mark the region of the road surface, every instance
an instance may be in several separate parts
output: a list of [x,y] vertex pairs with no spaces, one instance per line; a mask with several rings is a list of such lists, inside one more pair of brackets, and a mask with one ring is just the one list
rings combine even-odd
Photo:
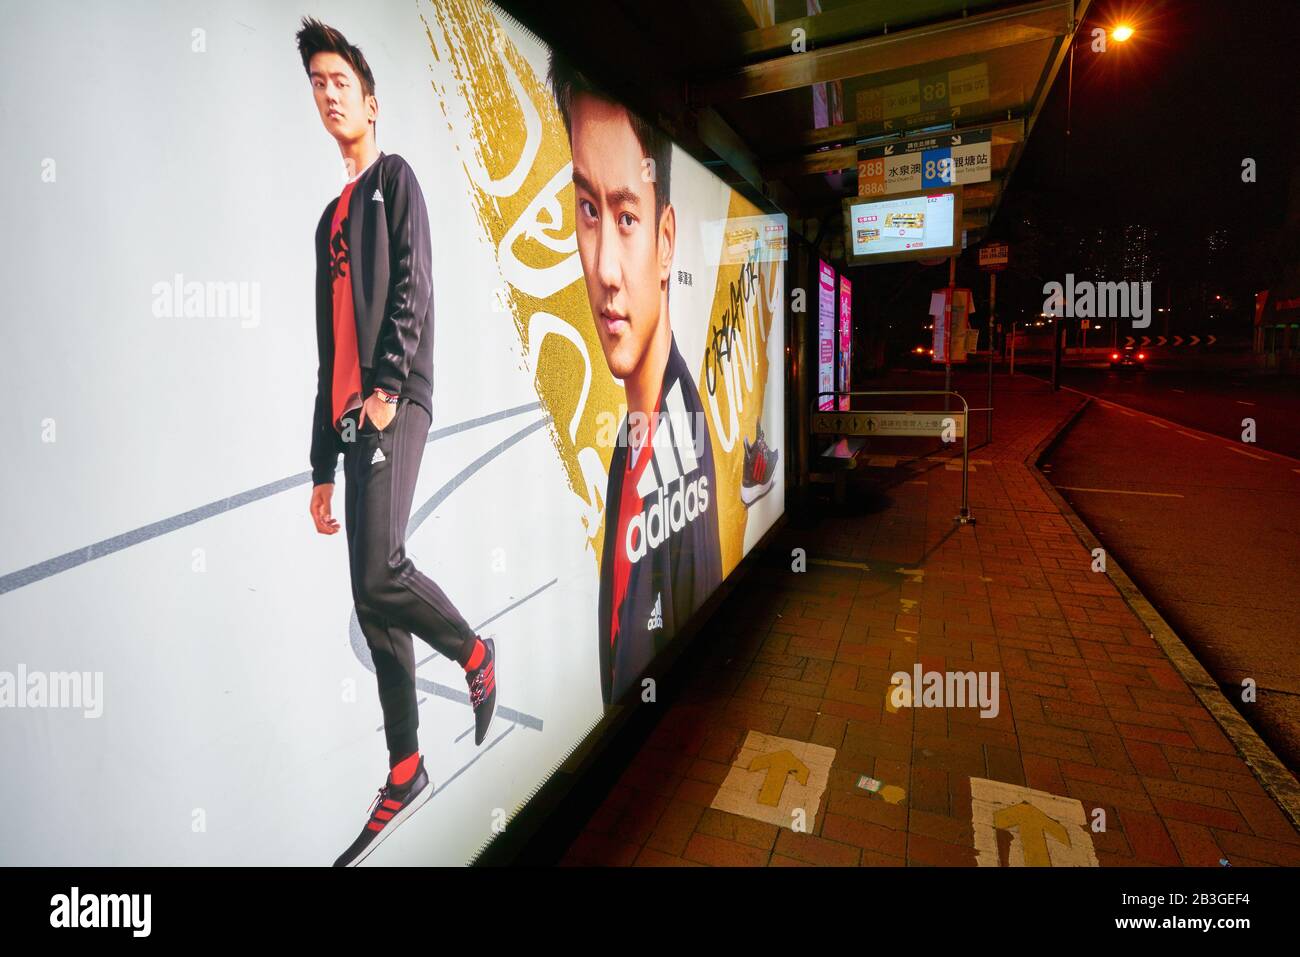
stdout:
[[[1167,375],[1119,378],[1100,371],[1069,370],[1064,381],[1101,396],[1083,413],[1044,467],[1051,480],[1223,687],[1226,694],[1294,772],[1300,770],[1300,462],[1266,450],[1298,450],[1296,387],[1244,377]],[[1240,442],[1239,419],[1248,414],[1256,416],[1260,442],[1254,446]],[[1242,682],[1250,677],[1259,687],[1255,704],[1242,703]],[[1159,409],[1169,420],[1147,413]]]
[[1241,439],[1244,418],[1255,419],[1256,443],[1261,448],[1300,458],[1300,380],[1295,378],[1234,372],[1147,369],[1138,373],[1066,366],[1062,371],[1062,384],[1098,396],[1236,441]]

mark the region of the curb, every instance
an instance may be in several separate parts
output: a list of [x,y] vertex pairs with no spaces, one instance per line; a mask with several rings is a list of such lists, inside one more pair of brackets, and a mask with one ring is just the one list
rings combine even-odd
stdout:
[[[1106,553],[1106,574],[1125,601],[1143,624],[1246,762],[1265,790],[1282,809],[1296,828],[1300,831],[1300,785],[1279,758],[1227,699],[1222,690],[1180,637],[1164,619],[1113,557]],[[1085,397],[1083,402],[1053,430],[1025,459],[1025,464],[1088,551],[1103,547],[1094,534],[1038,468],[1038,463],[1063,439],[1094,399],[1086,393],[1077,392]]]

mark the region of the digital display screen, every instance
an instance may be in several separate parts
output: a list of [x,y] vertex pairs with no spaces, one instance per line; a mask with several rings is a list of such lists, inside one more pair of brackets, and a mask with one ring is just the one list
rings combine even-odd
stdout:
[[819,339],[819,375],[818,380],[819,410],[828,411],[834,407],[834,396],[826,394],[835,391],[836,320],[836,273],[829,263],[819,260]]
[[956,190],[941,190],[869,201],[845,200],[847,237],[846,244],[851,251],[850,262],[855,264],[925,258],[959,249],[957,230],[961,215],[961,196]]

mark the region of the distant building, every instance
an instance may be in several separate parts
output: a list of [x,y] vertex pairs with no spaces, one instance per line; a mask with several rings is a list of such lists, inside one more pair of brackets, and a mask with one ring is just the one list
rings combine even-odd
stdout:
[[1158,277],[1159,270],[1155,256],[1156,231],[1151,227],[1140,224],[1132,224],[1124,227],[1120,236],[1121,246],[1121,280],[1128,282],[1154,282]]

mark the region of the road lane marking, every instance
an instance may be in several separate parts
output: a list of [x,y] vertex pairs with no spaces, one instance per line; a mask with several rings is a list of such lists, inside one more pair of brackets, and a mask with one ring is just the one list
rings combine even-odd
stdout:
[[[1120,411],[1124,411],[1125,407],[1105,399],[1099,395],[1066,385],[1061,385],[1062,389],[1111,406]],[[1300,457],[1270,450],[1267,455],[1287,463],[1300,462]],[[1198,431],[1207,437],[1211,437],[1221,441],[1233,441],[1221,435],[1203,430],[1197,430],[1192,426],[1184,426],[1186,428]],[[1183,426],[1182,424],[1166,418],[1159,417],[1170,426]],[[1048,380],[1038,380],[1044,383]]]
[[1184,390],[1178,389],[1172,389],[1172,391],[1180,394],[1184,394]]
[[1251,458],[1263,461],[1269,461],[1268,457],[1245,451],[1234,445],[1228,445],[1228,448],[1233,451]]
[[1169,427],[1154,419],[1147,419],[1148,423],[1157,427],[1164,429],[1168,429]]
[[1058,489],[1070,491],[1134,495],[1157,497],[1171,497],[1182,498],[1186,496],[1179,493],[1166,493],[1146,491],[1078,487],[1058,486]]
[[1197,435],[1186,431],[1178,430],[1181,435],[1191,438],[1198,441],[1205,441],[1206,439],[1202,436]]
[[1249,406],[1253,406],[1256,404],[1253,402],[1246,401],[1240,400],[1234,400],[1239,404]]
[[1128,410],[1121,406],[1115,406],[1121,413],[1131,417],[1136,417],[1135,413]]

